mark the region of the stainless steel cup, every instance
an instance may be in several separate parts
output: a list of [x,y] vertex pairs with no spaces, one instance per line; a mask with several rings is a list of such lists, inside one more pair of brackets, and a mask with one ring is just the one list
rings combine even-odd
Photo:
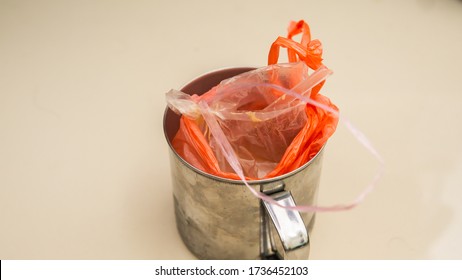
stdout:
[[[181,158],[172,147],[171,142],[179,128],[180,117],[167,108],[164,117],[164,132],[170,147],[170,159],[173,188],[174,206],[178,231],[189,250],[200,259],[307,259],[309,255],[309,233],[313,228],[315,213],[300,213],[263,202],[252,195],[245,185],[240,181],[221,178],[204,172],[194,167]],[[252,187],[271,196],[281,204],[293,206],[297,204],[310,205],[315,203],[320,178],[322,162],[322,149],[312,160],[294,171],[274,178],[249,182]],[[203,94],[224,79],[252,70],[254,68],[231,68],[211,72],[200,77],[187,84],[181,91],[190,94]]]

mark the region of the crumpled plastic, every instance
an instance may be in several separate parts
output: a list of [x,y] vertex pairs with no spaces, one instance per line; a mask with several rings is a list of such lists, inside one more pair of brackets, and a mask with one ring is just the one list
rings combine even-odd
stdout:
[[[311,41],[308,25],[301,21],[289,26],[289,38],[280,37],[273,43],[269,55],[269,66],[247,72],[223,81],[203,95],[189,95],[173,89],[166,94],[168,106],[177,113],[182,115],[179,129],[172,142],[173,147],[178,154],[190,164],[207,173],[221,177],[238,180],[240,179],[232,165],[239,164],[247,180],[272,178],[292,171],[303,165],[316,155],[335,131],[339,115],[328,111],[338,111],[337,107],[326,97],[319,93],[324,81],[332,72],[321,63],[322,47],[318,40]],[[276,64],[280,47],[287,47],[290,63]],[[291,39],[298,33],[303,33],[302,42],[298,43]],[[316,70],[310,74],[310,68]],[[324,110],[323,106],[333,110]]]

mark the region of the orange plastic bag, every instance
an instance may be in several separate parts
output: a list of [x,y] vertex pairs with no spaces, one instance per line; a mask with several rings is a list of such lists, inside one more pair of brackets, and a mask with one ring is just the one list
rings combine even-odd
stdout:
[[[304,21],[289,25],[288,38],[279,37],[271,47],[268,59],[269,66],[245,73],[223,81],[208,92],[200,96],[192,96],[173,90],[167,93],[167,101],[171,109],[182,115],[179,130],[172,142],[174,148],[181,157],[197,168],[211,174],[230,179],[240,179],[232,165],[239,164],[248,180],[271,178],[294,170],[309,161],[322,147],[335,130],[338,120],[337,116],[318,107],[305,103],[301,97],[305,97],[337,111],[337,107],[326,97],[318,93],[330,72],[322,63],[322,48],[319,40],[311,40],[309,27]],[[289,64],[277,64],[280,46],[288,49]],[[301,43],[293,42],[292,37],[302,32]],[[219,148],[224,142],[230,152]],[[211,118],[217,126],[211,126]],[[310,75],[309,68],[316,70]],[[210,132],[220,130],[219,134]],[[234,157],[238,162],[233,162]]]

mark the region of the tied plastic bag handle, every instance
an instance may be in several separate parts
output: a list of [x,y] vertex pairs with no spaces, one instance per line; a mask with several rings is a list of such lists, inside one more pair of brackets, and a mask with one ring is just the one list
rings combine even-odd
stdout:
[[[321,42],[316,39],[311,41],[311,34],[309,26],[305,21],[301,20],[297,22],[292,21],[289,26],[287,38],[279,37],[276,40],[271,46],[268,56],[268,65],[270,65],[278,63],[280,50],[281,47],[287,48],[288,58],[289,62],[303,61],[307,66],[314,70],[316,70],[323,65],[322,62],[322,57],[323,51]],[[323,82],[313,89],[312,94],[315,95],[319,92],[324,84]],[[302,34],[301,42],[299,43],[291,39],[298,34]]]
[[[288,32],[288,38],[278,37],[271,47],[268,56],[268,65],[275,64],[278,62],[280,49],[282,47],[287,48],[289,62],[304,61],[311,69],[315,70],[322,66],[322,43],[318,40],[311,40],[309,25],[302,20],[296,23],[291,21]],[[292,37],[302,32],[302,38],[300,43],[293,40]]]

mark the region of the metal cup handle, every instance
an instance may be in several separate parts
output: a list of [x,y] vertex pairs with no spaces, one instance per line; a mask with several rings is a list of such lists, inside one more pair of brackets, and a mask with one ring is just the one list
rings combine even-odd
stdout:
[[[269,259],[308,259],[310,250],[309,236],[302,218],[299,212],[295,210],[290,210],[262,201],[262,215],[261,248],[262,258]],[[286,206],[294,206],[296,205],[290,192],[283,190],[284,185],[280,183],[279,187],[282,191],[273,192],[278,188],[272,188],[273,190],[270,196],[280,204]],[[280,238],[272,238],[277,235]]]

